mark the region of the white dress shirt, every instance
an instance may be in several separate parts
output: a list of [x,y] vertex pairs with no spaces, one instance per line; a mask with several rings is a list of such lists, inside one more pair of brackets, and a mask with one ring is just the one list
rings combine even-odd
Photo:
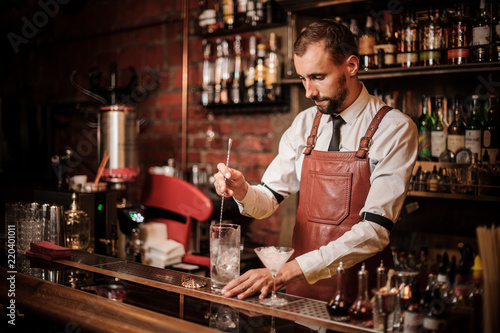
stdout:
[[[410,177],[417,156],[418,144],[418,132],[415,124],[409,117],[397,110],[393,110],[386,114],[374,136],[368,155],[371,173],[370,179],[371,187],[361,212],[368,212],[380,215],[396,222],[405,198]],[[340,260],[348,268],[380,251],[389,244],[389,231],[376,223],[367,221],[358,224],[338,239],[296,258],[308,282],[313,283],[320,279],[327,278],[335,274]],[[302,165],[307,138],[310,134],[317,108],[314,106],[299,113],[291,125],[285,132],[280,141],[278,154],[268,167],[262,178],[262,182],[285,198],[299,191]],[[360,140],[365,134],[372,120],[379,109],[385,105],[380,99],[369,94],[363,84],[361,93],[354,103],[341,113],[346,123],[341,127],[341,136],[340,151],[354,151],[358,150]],[[252,185],[249,189],[244,199],[237,202],[242,214],[259,219],[268,217],[276,210],[279,204],[272,192],[262,185]],[[328,150],[333,128],[331,124],[332,119],[331,115],[323,115],[320,121],[315,149],[322,151]]]

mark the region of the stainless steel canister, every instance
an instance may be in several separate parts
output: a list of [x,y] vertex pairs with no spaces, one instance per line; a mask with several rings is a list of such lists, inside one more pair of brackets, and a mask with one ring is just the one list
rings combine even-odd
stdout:
[[139,169],[137,145],[137,136],[139,132],[139,123],[134,107],[119,105],[111,105],[101,108],[100,117],[100,147],[101,157],[103,152],[107,150],[109,155],[109,161],[101,176],[103,180],[115,183],[131,182],[135,180],[139,173]]

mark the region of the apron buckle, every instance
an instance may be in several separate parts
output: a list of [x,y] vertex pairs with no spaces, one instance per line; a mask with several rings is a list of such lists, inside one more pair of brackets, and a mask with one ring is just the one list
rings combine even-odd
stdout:
[[[310,135],[307,140],[307,143],[306,148],[314,148],[317,140],[317,135]],[[312,141],[310,144],[311,139]]]
[[[363,150],[368,151],[371,146],[372,142],[372,138],[370,137],[362,137],[360,141],[359,149]],[[365,143],[364,145],[364,141],[368,141]]]

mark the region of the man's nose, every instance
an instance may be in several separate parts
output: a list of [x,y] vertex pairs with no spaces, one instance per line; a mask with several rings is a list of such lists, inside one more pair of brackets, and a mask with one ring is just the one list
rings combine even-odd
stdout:
[[306,95],[306,98],[312,99],[316,96],[318,96],[318,92],[313,82],[308,80],[307,80],[303,82],[306,92],[305,97]]

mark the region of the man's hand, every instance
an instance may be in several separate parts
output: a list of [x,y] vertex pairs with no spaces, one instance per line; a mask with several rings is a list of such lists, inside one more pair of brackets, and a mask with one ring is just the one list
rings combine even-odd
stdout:
[[241,172],[237,170],[229,168],[223,163],[219,163],[217,166],[219,172],[214,175],[215,180],[214,185],[216,191],[218,195],[227,197],[234,196],[238,200],[243,200],[246,195],[249,186]]
[[[221,291],[222,295],[229,297],[237,295],[237,299],[243,299],[252,295],[260,291],[259,299],[264,299],[273,289],[273,280],[271,274],[265,267],[261,269],[250,270],[226,285]],[[290,283],[305,278],[296,260],[292,260],[284,265],[276,277],[276,290],[278,290]]]

